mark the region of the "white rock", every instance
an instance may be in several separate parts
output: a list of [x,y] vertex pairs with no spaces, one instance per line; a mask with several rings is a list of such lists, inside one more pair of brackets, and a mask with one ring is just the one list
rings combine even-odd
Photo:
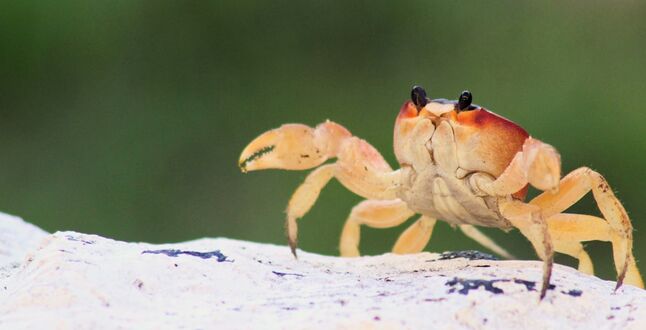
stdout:
[[18,269],[26,254],[31,250],[37,249],[39,242],[49,234],[38,227],[31,224],[24,222],[21,218],[13,216],[0,212],[0,280],[8,277]]
[[[18,219],[3,215],[0,220],[0,266],[5,267],[20,258],[20,264],[0,276],[0,328],[56,328],[71,329],[122,328],[152,329],[165,328],[241,328],[352,328],[535,329],[596,328],[646,329],[646,291],[626,285],[613,294],[614,283],[582,274],[569,267],[555,266],[553,280],[554,287],[541,302],[532,286],[540,287],[541,263],[536,261],[503,261],[456,259],[442,261],[439,254],[424,253],[404,256],[386,255],[348,259],[300,252],[298,261],[292,257],[287,247],[225,239],[202,239],[183,243],[159,245],[121,242],[97,236],[70,232],[58,232],[48,236],[42,231]],[[466,290],[459,280],[483,280],[488,287]],[[205,253],[202,257],[185,253],[191,251]],[[182,253],[174,257],[169,250],[177,250]]]

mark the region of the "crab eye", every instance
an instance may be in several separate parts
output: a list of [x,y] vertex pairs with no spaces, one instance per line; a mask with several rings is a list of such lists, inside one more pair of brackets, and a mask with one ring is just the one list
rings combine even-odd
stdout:
[[426,91],[421,87],[419,86],[414,86],[411,92],[411,99],[418,109],[424,107],[428,102]]
[[466,90],[460,94],[458,102],[458,110],[462,111],[466,109],[471,105],[472,101],[472,95],[470,91]]

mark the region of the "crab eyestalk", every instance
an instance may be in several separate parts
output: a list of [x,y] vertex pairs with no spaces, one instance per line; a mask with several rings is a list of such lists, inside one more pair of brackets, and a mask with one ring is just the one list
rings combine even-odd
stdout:
[[240,156],[238,165],[243,172],[266,169],[305,170],[319,166],[329,158],[335,156],[342,139],[351,135],[348,131],[340,125],[328,121],[313,128],[300,124],[286,124],[280,127],[261,134],[245,147]]

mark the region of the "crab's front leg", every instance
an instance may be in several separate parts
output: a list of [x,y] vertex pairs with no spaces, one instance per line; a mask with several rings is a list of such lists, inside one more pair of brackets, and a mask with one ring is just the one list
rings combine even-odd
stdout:
[[476,175],[470,178],[471,184],[478,192],[491,196],[506,196],[514,194],[524,188],[528,183],[540,190],[546,191],[558,189],[561,167],[560,156],[554,147],[530,137],[524,143],[522,149],[514,157],[503,173],[495,180],[490,180],[490,178]]
[[549,287],[553,264],[554,249],[551,237],[548,229],[547,222],[541,216],[540,208],[534,205],[527,204],[514,200],[501,200],[499,206],[501,214],[513,224],[532,244],[538,256],[544,262],[543,269],[543,281],[540,296],[541,300],[544,297]]
[[243,172],[271,168],[293,170],[302,170],[316,167],[324,163],[327,159],[337,157],[337,162],[321,166],[308,175],[303,184],[296,189],[288,204],[286,226],[289,243],[293,253],[296,254],[297,236],[297,225],[296,220],[306,214],[315,202],[320,192],[332,177],[336,177],[345,187],[364,198],[382,200],[396,199],[396,191],[399,186],[399,171],[393,171],[380,154],[367,142],[351,135],[349,131],[342,126],[329,120],[313,128],[300,124],[287,124],[263,134],[252,141],[243,151],[240,157],[239,165]]
[[[475,190],[486,195],[502,196],[509,195],[530,183],[544,192],[527,204],[516,201],[501,201],[501,213],[511,221],[515,208],[508,205],[524,205],[525,213],[546,223],[548,230],[548,238],[553,241],[555,251],[573,256],[580,261],[579,270],[592,274],[593,267],[580,242],[591,240],[611,241],[613,246],[613,255],[617,272],[617,289],[621,286],[625,278],[627,283],[640,287],[644,286],[632,252],[632,225],[625,210],[604,178],[598,173],[586,167],[575,170],[560,180],[560,157],[554,148],[536,139],[528,138],[521,151],[517,153],[505,171],[495,180],[482,176],[472,176],[470,181]],[[561,213],[574,204],[591,190],[595,200],[605,219],[600,219],[592,216]],[[539,255],[540,235],[523,232],[522,223],[514,223],[532,242]]]

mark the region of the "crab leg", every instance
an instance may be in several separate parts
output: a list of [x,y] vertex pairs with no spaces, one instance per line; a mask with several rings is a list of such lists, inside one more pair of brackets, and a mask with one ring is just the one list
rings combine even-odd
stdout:
[[348,257],[355,257],[360,255],[358,248],[360,237],[360,225],[367,225],[374,228],[386,228],[398,226],[415,214],[409,209],[403,201],[397,199],[395,200],[365,200],[356,205],[352,210],[345,224],[341,235],[339,248],[341,256]]
[[301,185],[295,191],[289,201],[286,212],[287,216],[286,228],[289,244],[293,254],[296,255],[296,250],[298,229],[296,220],[306,214],[311,208],[316,201],[322,189],[334,175],[335,165],[331,164],[324,165],[316,169],[309,174]]
[[594,274],[593,264],[589,256],[584,250],[580,242],[596,240],[603,241],[610,241],[610,235],[612,230],[604,219],[598,217],[586,215],[561,213],[551,216],[547,219],[549,231],[554,243],[556,251],[562,253],[569,255],[579,260],[579,270],[590,275]]
[[[567,254],[579,259],[579,270],[589,274],[593,274],[593,267],[592,262],[580,243],[578,242],[595,240],[604,241],[611,241],[614,245],[617,240],[622,240],[614,232],[613,228],[604,219],[589,215],[571,214],[562,213],[554,215],[547,219],[550,233],[554,242],[556,251]],[[641,276],[635,262],[634,258],[630,258],[626,266],[615,263],[617,269],[627,268],[625,282],[643,289],[644,285]]]
[[515,259],[515,257],[501,247],[490,238],[483,233],[474,226],[470,225],[459,225],[460,230],[468,237],[472,239],[481,245],[506,259]]
[[644,286],[636,267],[630,266],[635,263],[632,251],[632,225],[625,210],[610,188],[606,180],[598,173],[586,167],[582,167],[570,173],[560,182],[557,193],[545,192],[533,199],[530,203],[539,206],[544,217],[549,217],[568,208],[589,192],[592,191],[595,200],[601,212],[612,230],[610,236],[613,247],[613,255],[617,272],[617,289],[621,286],[627,271],[634,268],[634,270],[630,275],[630,284]]
[[544,261],[543,274],[543,282],[540,294],[541,299],[544,297],[549,286],[553,264],[554,249],[546,221],[541,216],[541,211],[539,207],[514,200],[501,200],[499,205],[501,214],[513,224],[532,244],[539,258]]
[[427,216],[422,215],[401,234],[393,247],[392,252],[398,254],[402,254],[419,253],[425,248],[431,238],[434,227],[436,223],[436,219],[431,218]]
[[325,165],[311,173],[302,185],[298,187],[288,204],[286,225],[289,244],[292,251],[296,256],[297,232],[297,219],[305,215],[316,201],[321,190],[332,177],[336,177],[344,186],[356,194],[369,199],[390,200],[395,199],[400,177],[399,171],[393,171],[380,154],[367,142],[351,135],[349,131],[342,126],[327,120],[315,128],[300,124],[288,124],[267,132],[252,141],[243,151],[240,157],[239,165],[243,172],[270,168],[300,170],[317,167],[330,158],[337,157],[337,162]]
[[557,151],[551,146],[536,139],[530,137],[524,143],[521,151],[517,153],[503,173],[493,181],[479,181],[475,183],[475,186],[487,195],[500,196],[512,195],[525,187],[528,183],[540,190],[554,190],[558,185],[560,177],[560,157]]

